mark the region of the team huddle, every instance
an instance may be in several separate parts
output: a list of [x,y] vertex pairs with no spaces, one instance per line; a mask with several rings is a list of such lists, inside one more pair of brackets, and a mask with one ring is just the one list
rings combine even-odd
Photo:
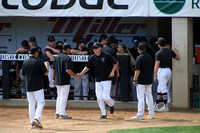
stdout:
[[[31,127],[43,128],[43,127],[40,121],[42,116],[42,111],[45,103],[44,100],[44,87],[42,77],[43,79],[43,75],[48,75],[48,73],[52,73],[52,86],[56,86],[57,90],[56,113],[56,119],[72,119],[72,117],[67,114],[66,109],[67,101],[69,93],[70,87],[70,80],[71,76],[72,76],[80,80],[89,70],[93,69],[95,74],[95,90],[98,104],[101,111],[101,116],[100,114],[99,119],[106,119],[107,115],[106,106],[109,106],[111,115],[115,110],[114,106],[115,102],[111,97],[110,92],[112,84],[112,79],[117,76],[119,76],[119,71],[118,62],[116,58],[112,54],[112,50],[108,47],[103,46],[101,43],[97,42],[92,44],[93,52],[85,66],[80,73],[73,72],[73,66],[71,58],[68,55],[72,52],[71,44],[65,43],[62,47],[63,52],[54,58],[53,59],[53,64],[51,65],[48,61],[44,62],[38,58],[39,50],[37,46],[34,46],[30,48],[31,57],[23,63],[22,72],[22,77],[26,78],[27,86],[27,97],[29,104],[29,115],[30,119]],[[148,106],[149,115],[149,119],[154,119],[154,111],[169,111],[167,103],[167,84],[171,76],[171,71],[172,57],[176,60],[180,60],[177,50],[170,50],[167,46],[166,42],[164,38],[159,38],[156,43],[160,49],[155,56],[154,81],[158,83],[157,93],[157,97],[155,105],[153,105],[153,100],[151,86],[152,88],[152,59],[150,55],[146,52],[146,45],[140,43],[137,48],[140,55],[137,57],[135,67],[135,72],[133,80],[133,84],[136,88],[137,92],[138,104],[138,110],[137,115],[130,118],[135,119],[144,119],[144,94],[146,97],[146,102]],[[162,108],[158,109],[158,104],[163,101],[164,105]],[[37,108],[35,108],[37,102]]]

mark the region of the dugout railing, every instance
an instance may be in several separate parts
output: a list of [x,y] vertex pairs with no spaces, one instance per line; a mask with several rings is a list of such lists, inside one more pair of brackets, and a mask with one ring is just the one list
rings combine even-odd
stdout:
[[[2,83],[3,99],[18,98],[23,98],[26,96],[20,92],[21,87],[13,83],[14,82],[13,75],[16,75],[11,73],[15,71],[15,68],[13,64],[16,64],[13,62],[19,61],[23,61],[29,58],[30,55],[28,54],[0,54],[0,61],[2,61]],[[119,61],[120,67],[120,82],[119,87],[120,95],[116,97],[112,97],[118,99],[121,101],[126,102],[130,100],[130,57],[126,55],[122,56],[123,55],[117,55],[117,60]],[[72,61],[75,62],[87,62],[89,57],[89,55],[71,55]],[[49,93],[49,92],[48,88],[44,88],[45,92],[45,98],[47,99],[51,99],[52,97],[56,97],[56,94],[53,95]],[[72,100],[74,96],[73,93],[73,86],[70,87],[69,99],[71,99]],[[94,92],[91,94],[90,92],[88,98],[93,100],[96,99]],[[84,97],[82,96],[75,96],[78,97]]]

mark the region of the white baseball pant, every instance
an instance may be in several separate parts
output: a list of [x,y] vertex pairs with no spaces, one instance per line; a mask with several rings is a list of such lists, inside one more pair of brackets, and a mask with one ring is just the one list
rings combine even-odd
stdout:
[[67,114],[65,108],[66,110],[67,101],[69,93],[70,87],[70,85],[56,85],[57,89],[57,95],[56,110],[56,114],[62,115],[66,116]]
[[106,115],[107,114],[106,111],[105,104],[106,102],[109,106],[113,106],[115,102],[114,101],[110,96],[110,90],[112,81],[102,81],[100,82],[95,82],[96,93],[97,99],[102,115]]
[[53,85],[53,75],[51,66],[49,66],[49,71],[48,75],[49,83],[49,87],[54,88],[52,87],[56,87]]
[[[27,92],[27,97],[29,104],[29,112],[30,122],[32,123],[34,119],[38,119],[40,122],[42,115],[42,111],[45,104],[44,99],[44,90],[42,89],[37,91],[31,92]],[[35,108],[37,102],[37,107],[35,111]]]
[[143,116],[145,108],[144,99],[144,94],[146,97],[146,102],[148,107],[149,115],[150,116],[152,116],[153,118],[154,114],[154,109],[153,102],[152,91],[152,87],[151,89],[152,85],[151,84],[149,85],[144,85],[138,84],[136,87],[137,92],[138,104],[138,109],[137,116]]
[[168,89],[167,95],[168,93],[168,102],[167,100],[168,103],[172,102],[172,77],[171,75],[168,83],[167,85]]
[[169,68],[159,68],[158,71],[157,76],[158,80],[158,84],[157,91],[159,93],[168,93],[168,86],[167,86],[170,80],[171,76],[171,69]]

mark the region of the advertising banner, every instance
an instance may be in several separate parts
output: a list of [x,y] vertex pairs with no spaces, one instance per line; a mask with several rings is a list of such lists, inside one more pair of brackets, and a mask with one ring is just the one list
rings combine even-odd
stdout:
[[200,17],[200,0],[150,0],[149,4],[150,4],[149,16],[152,17]]
[[[15,54],[10,53],[8,54],[0,54],[0,61],[24,61],[28,59],[30,59],[28,58],[32,55],[30,54]],[[89,56],[90,55],[68,55],[70,56],[72,61],[75,62],[88,62]],[[55,57],[58,55],[52,55]]]
[[114,17],[139,16],[148,16],[148,0],[142,0],[142,2],[139,0],[1,0],[0,7],[0,16],[20,16],[41,17],[67,17],[65,16],[72,17],[90,17],[88,16],[97,17],[105,17],[110,16]]
[[200,17],[200,0],[1,0],[0,7],[0,16],[17,16],[38,17]]

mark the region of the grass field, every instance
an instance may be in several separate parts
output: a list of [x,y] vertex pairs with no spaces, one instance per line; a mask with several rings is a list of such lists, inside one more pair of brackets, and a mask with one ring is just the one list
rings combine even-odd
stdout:
[[130,129],[116,130],[112,130],[107,133],[200,133],[200,126],[173,126],[171,127],[156,127],[142,128]]

